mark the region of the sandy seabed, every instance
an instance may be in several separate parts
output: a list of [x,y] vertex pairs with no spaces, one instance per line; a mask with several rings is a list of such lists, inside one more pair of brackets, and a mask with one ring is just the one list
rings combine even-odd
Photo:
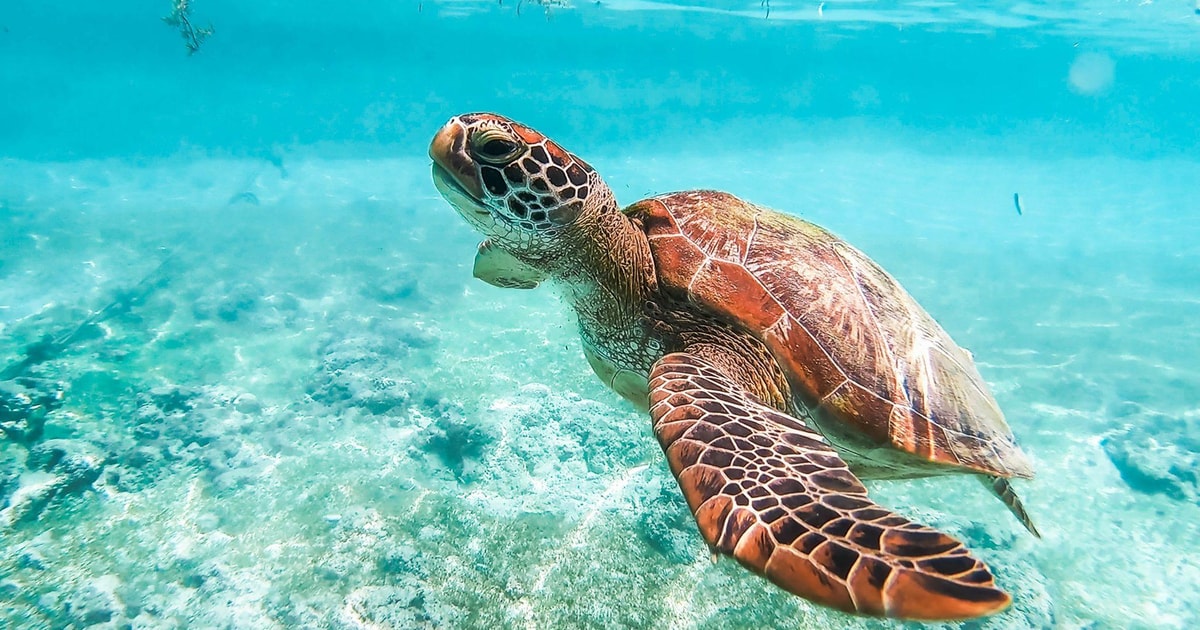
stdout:
[[[712,564],[643,416],[595,381],[581,355],[571,322],[551,292],[500,291],[470,278],[476,237],[436,195],[424,159],[332,160],[297,154],[276,162],[204,157],[142,163],[0,161],[0,360],[13,361],[45,335],[63,335],[114,301],[126,306],[76,332],[63,352],[0,385],[0,625],[19,627],[531,627],[895,627],[894,622],[845,617],[784,594],[727,560]],[[1195,627],[1200,617],[1200,454],[1200,263],[1200,163],[1174,160],[1132,161],[1104,157],[1042,160],[918,153],[847,142],[845,147],[794,146],[768,153],[627,156],[612,152],[587,155],[626,204],[649,193],[694,187],[719,187],[825,225],[876,258],[975,356],[1039,475],[1019,487],[1045,538],[1032,540],[975,481],[957,477],[870,485],[876,500],[966,540],[1015,597],[1012,609],[968,628]]]

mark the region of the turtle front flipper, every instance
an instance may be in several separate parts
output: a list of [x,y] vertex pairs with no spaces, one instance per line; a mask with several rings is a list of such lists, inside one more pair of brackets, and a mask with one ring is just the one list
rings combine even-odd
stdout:
[[995,613],[1009,606],[1010,596],[996,587],[990,570],[954,538],[910,521],[872,502],[865,488],[821,435],[794,418],[758,403],[731,378],[697,355],[676,352],[660,359],[651,370],[649,403],[654,429],[705,540],[717,552],[728,555],[788,591],[817,603],[858,614],[929,620],[966,619]]
[[473,268],[474,277],[501,288],[534,289],[547,278],[546,274],[524,263],[502,248],[497,246],[489,239],[480,243]]

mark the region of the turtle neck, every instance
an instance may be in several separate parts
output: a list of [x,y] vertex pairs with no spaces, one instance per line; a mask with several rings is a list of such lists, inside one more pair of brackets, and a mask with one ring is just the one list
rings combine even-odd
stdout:
[[563,245],[547,263],[551,274],[565,299],[570,303],[577,316],[581,334],[586,344],[615,363],[637,371],[648,370],[653,344],[644,311],[645,304],[657,290],[656,275],[646,235],[635,221],[623,214],[609,192],[605,189],[607,199],[597,212],[584,217],[561,236]]

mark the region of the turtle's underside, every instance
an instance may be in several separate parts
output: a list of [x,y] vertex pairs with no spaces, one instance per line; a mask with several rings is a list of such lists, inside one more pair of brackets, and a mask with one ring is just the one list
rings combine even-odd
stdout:
[[656,434],[707,544],[794,594],[850,613],[918,619],[962,619],[996,613],[1011,602],[986,567],[958,541],[873,503],[858,477],[907,477],[958,472],[979,475],[1033,533],[1037,533],[1007,479],[1033,474],[972,360],[894,280],[856,248],[817,226],[715,191],[690,191],[643,200],[622,211],[597,173],[586,163],[532,129],[491,113],[453,117],[436,135],[430,149],[436,186],[468,223],[487,236],[476,256],[474,276],[499,287],[529,289],[548,281],[558,287],[578,317],[584,352],[595,373],[618,393],[648,411]]

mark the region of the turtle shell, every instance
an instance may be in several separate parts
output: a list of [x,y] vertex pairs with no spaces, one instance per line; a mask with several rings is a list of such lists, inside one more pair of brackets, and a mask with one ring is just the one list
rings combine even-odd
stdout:
[[927,461],[1005,477],[1032,477],[1031,469],[973,361],[889,274],[853,246],[814,224],[714,191],[689,191],[645,199],[625,211],[641,221],[649,240],[661,288],[672,298],[686,301],[713,315],[742,326],[762,341],[788,376],[798,406],[872,444],[892,447]]

